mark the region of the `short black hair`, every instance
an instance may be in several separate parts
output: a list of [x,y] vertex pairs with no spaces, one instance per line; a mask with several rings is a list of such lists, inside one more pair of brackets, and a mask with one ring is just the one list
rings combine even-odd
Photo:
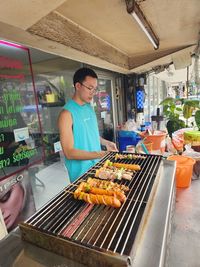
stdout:
[[74,87],[77,82],[81,83],[85,80],[86,76],[88,76],[98,79],[98,78],[97,74],[93,70],[89,68],[84,67],[79,69],[75,72],[75,73],[73,77],[73,81]]

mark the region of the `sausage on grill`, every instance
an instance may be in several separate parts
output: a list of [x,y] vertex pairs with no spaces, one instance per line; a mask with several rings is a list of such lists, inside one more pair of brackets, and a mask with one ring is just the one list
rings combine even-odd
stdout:
[[81,192],[78,188],[74,193],[74,198],[76,199],[83,200],[91,204],[103,204],[107,206],[110,206],[116,208],[120,208],[121,204],[120,200],[115,197],[106,195],[97,195],[89,193]]
[[135,164],[131,164],[117,163],[113,163],[113,167],[114,166],[118,168],[123,168],[131,170],[139,171],[141,169],[140,165]]
[[95,187],[93,187],[88,184],[84,182],[83,182],[79,185],[78,189],[80,189],[80,191],[92,194],[99,195],[104,195],[116,197],[118,199],[122,202],[125,202],[126,198],[125,194],[122,192],[115,190],[117,191],[113,190],[108,190]]

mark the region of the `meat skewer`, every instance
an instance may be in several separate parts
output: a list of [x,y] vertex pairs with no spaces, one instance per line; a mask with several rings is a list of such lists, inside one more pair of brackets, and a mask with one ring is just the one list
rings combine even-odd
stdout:
[[118,168],[123,168],[131,170],[139,171],[141,169],[140,165],[135,164],[131,164],[117,163],[113,163],[113,167],[114,166]]
[[118,152],[115,156],[115,160],[122,159],[145,159],[146,157],[142,155],[128,154],[118,154]]
[[135,171],[137,171],[141,169],[140,165],[134,164],[128,164],[112,162],[110,160],[106,160],[102,168],[96,170],[95,177],[99,177],[97,178],[112,180],[116,179],[121,180],[122,178],[127,180],[131,180]]
[[82,192],[98,195],[103,195],[112,196],[118,199],[122,202],[125,202],[126,198],[125,194],[123,194],[125,193],[117,190],[108,190],[95,187],[91,186],[85,182],[82,182],[77,189],[78,189]]
[[131,180],[133,176],[134,172],[135,171],[130,171],[123,169],[125,168],[120,168],[120,169],[114,166],[109,166],[105,167],[105,166],[98,169],[96,170],[95,177],[102,178],[100,179],[112,180],[116,179],[121,180],[122,178],[127,180]]
[[109,167],[113,166],[118,168],[122,168],[126,169],[133,170],[137,171],[141,169],[140,165],[136,164],[129,164],[121,163],[111,162],[110,160],[106,160],[103,166],[104,167]]
[[109,190],[119,190],[125,192],[129,191],[129,187],[125,185],[112,182],[113,181],[102,180],[90,177],[87,179],[87,183],[92,186],[95,187],[96,187]]
[[121,207],[121,203],[120,200],[115,197],[106,195],[97,195],[89,193],[81,192],[81,191],[77,189],[74,193],[74,198],[76,199],[83,200],[88,203],[93,204],[103,204],[107,206],[110,206],[115,208],[119,208]]

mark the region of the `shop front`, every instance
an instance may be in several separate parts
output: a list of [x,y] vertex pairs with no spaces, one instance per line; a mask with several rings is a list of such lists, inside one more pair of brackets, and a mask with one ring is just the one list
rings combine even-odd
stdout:
[[[3,41],[0,41],[0,48],[0,132],[0,207],[2,211],[2,217],[8,232],[15,228],[18,222],[26,219],[69,183],[68,175],[63,162],[63,155],[59,140],[59,133],[57,125],[57,118],[65,102],[72,97],[74,91],[73,82],[73,75],[76,70],[85,65],[76,61],[62,58],[33,49]],[[115,81],[118,74],[108,71],[94,68],[98,76],[98,89],[94,97],[92,104],[96,113],[99,127],[100,135],[108,140],[115,141],[115,130],[118,120],[116,109],[115,90]],[[22,197],[22,204],[12,221],[9,219],[11,215],[6,204],[11,199],[14,189],[18,187]],[[28,212],[26,205],[31,207]],[[23,197],[31,197],[24,200]],[[31,202],[30,206],[27,201]]]

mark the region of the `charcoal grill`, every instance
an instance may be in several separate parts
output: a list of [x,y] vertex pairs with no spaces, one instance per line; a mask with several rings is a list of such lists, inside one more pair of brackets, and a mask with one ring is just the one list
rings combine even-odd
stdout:
[[63,190],[25,222],[20,224],[20,227],[23,239],[44,248],[89,266],[99,266],[99,262],[103,266],[138,266],[163,266],[166,258],[167,245],[169,237],[175,190],[174,182],[175,166],[174,162],[165,160],[159,155],[146,155],[141,158],[116,160],[116,162],[138,164],[141,166],[141,170],[135,173],[131,181],[127,181],[123,180],[119,182],[127,185],[130,189],[127,194],[127,199],[119,209],[114,208],[102,205],[92,205],[79,200],[75,200],[70,192],[74,192],[81,180],[85,180],[89,177],[94,177],[95,171],[102,166],[106,159],[114,161],[115,152],[111,152],[75,182]]

